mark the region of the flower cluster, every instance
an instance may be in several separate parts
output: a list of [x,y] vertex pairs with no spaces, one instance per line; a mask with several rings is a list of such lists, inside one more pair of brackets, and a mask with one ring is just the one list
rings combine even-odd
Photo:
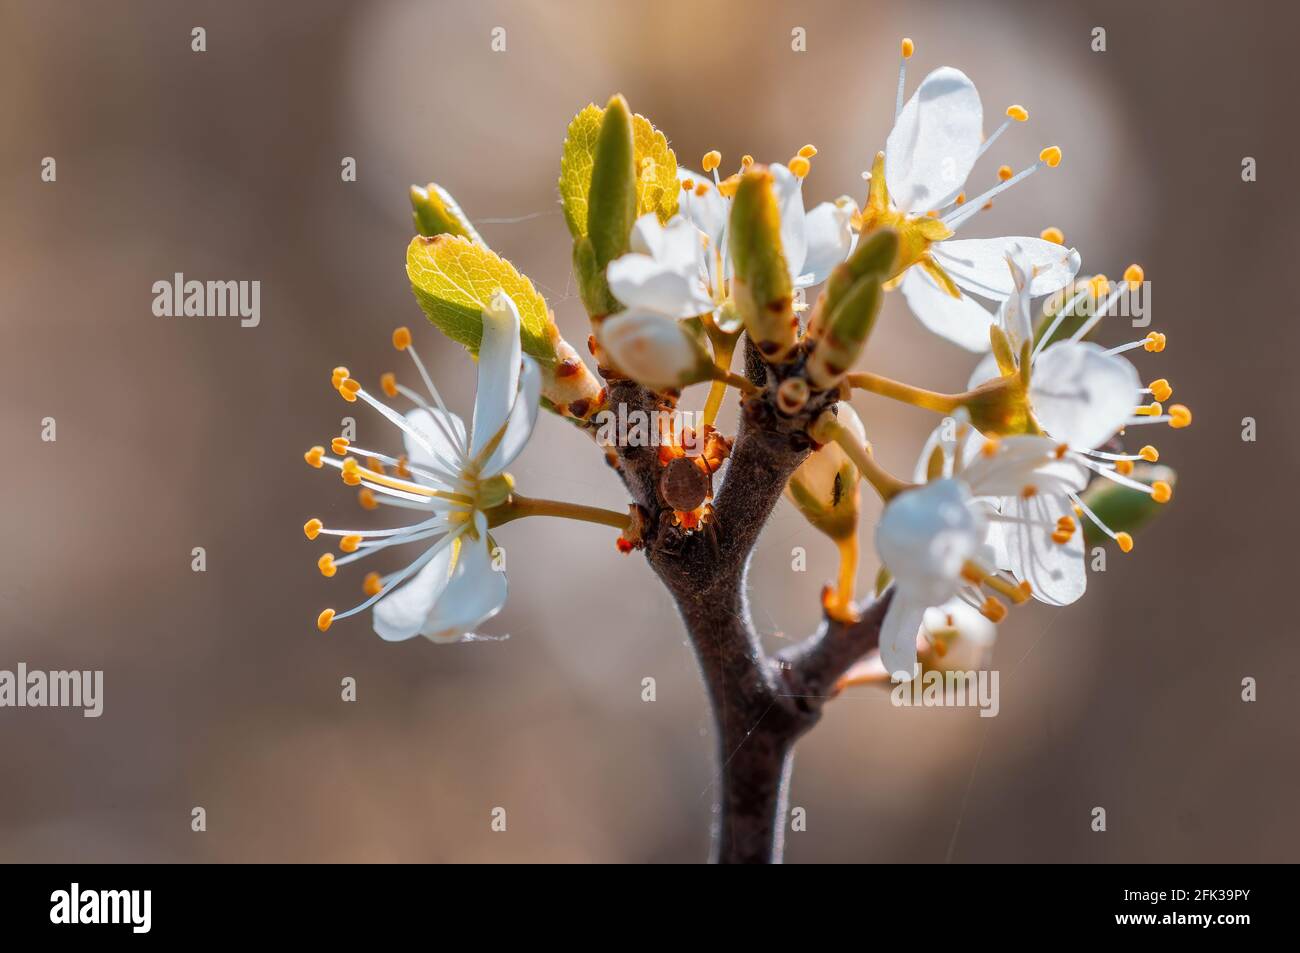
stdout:
[[[728,387],[802,428],[812,449],[785,488],[790,501],[840,549],[840,572],[822,596],[827,616],[846,624],[856,620],[860,482],[866,482],[887,504],[873,534],[882,569],[876,588],[893,587],[874,671],[907,680],[918,667],[984,656],[1008,607],[1032,599],[1058,606],[1076,601],[1086,589],[1085,536],[1108,538],[1124,553],[1133,549],[1132,528],[1172,495],[1173,477],[1151,445],[1126,450],[1126,438],[1137,425],[1187,426],[1192,418],[1163,377],[1144,385],[1127,351],[1162,352],[1167,340],[1159,331],[1111,348],[1093,340],[1124,295],[1141,291],[1146,275],[1133,264],[1118,282],[1080,274],[1081,257],[1054,227],[1036,236],[957,238],[978,212],[1031,174],[1060,165],[1062,151],[1049,145],[1018,172],[1003,164],[973,198],[965,192],[986,152],[1029,113],[1016,104],[986,137],[982,100],[968,76],[948,66],[933,70],[906,101],[906,67],[915,47],[904,40],[893,129],[863,175],[869,184],[861,205],[848,196],[807,208],[802,192],[818,149],[806,144],[784,163],[760,164],[748,155],[726,176],[719,151],[705,153],[698,172],[680,168],[664,136],[619,97],[575,116],[565,143],[559,186],[599,378],[558,333],[553,317],[533,285],[490,249],[449,194],[435,185],[412,191],[417,235],[406,261],[415,296],[434,325],[477,356],[479,380],[470,427],[447,408],[404,327],[393,334],[428,396],[383,375],[382,396],[412,405],[401,413],[336,367],[332,384],[345,401],[361,400],[401,431],[405,452],[395,457],[339,437],[306,453],[309,465],[336,468],[366,507],[416,511],[413,523],[371,530],[327,528],[316,518],[303,527],[308,538],[335,537],[343,555],[323,554],[318,564],[323,575],[392,547],[419,542],[421,554],[398,571],[365,577],[365,600],[345,612],[322,611],[319,628],[373,607],[374,630],[384,639],[466,640],[506,601],[504,562],[492,531],[519,516],[558,516],[614,526],[623,552],[654,543],[661,525],[687,537],[710,530],[712,484],[732,445],[714,426]],[[690,384],[708,383],[698,458],[673,445],[657,454],[657,495],[620,512],[520,496],[506,469],[525,447],[542,406],[588,432],[621,382],[671,408]],[[925,329],[981,356],[963,393],[936,393],[856,367],[887,293],[896,289]],[[876,461],[865,425],[849,402],[855,389],[903,401],[940,415],[908,480],[888,472]],[[742,378],[730,366],[742,339],[767,371]]]

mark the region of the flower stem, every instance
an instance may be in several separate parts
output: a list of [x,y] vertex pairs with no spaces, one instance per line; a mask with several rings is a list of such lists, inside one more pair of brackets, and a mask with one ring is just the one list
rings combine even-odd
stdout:
[[854,621],[854,605],[856,577],[859,560],[859,548],[856,526],[853,531],[835,541],[839,552],[839,566],[835,590],[825,608],[828,615],[840,621]]
[[[737,336],[724,335],[719,332],[716,336],[711,335],[715,356],[715,368],[725,373],[729,373],[733,357]],[[713,381],[703,412],[703,424],[713,425],[721,408],[729,381],[720,378]]]
[[961,404],[963,395],[949,395],[923,389],[872,373],[854,373],[846,376],[850,386],[939,413],[948,414],[954,412]]
[[513,493],[505,503],[488,511],[491,526],[495,527],[527,516],[547,516],[564,518],[610,526],[625,531],[629,528],[630,513],[568,502],[524,497]]

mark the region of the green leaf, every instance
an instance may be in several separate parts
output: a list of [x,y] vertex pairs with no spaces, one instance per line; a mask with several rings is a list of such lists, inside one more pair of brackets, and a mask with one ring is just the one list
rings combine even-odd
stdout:
[[[1145,526],[1171,503],[1156,503],[1150,494],[1130,488],[1104,478],[1094,480],[1082,496],[1083,502],[1113,531],[1134,534]],[[1133,479],[1148,485],[1156,481],[1164,481],[1172,487],[1176,485],[1176,472],[1164,465],[1139,464],[1131,475]],[[1091,546],[1104,542],[1107,538],[1092,521],[1085,518],[1083,522],[1086,543]]]
[[465,237],[444,234],[431,237],[418,236],[412,239],[407,250],[406,268],[414,295],[431,322],[450,338],[476,354],[482,336],[482,313],[498,288],[509,295],[520,313],[522,349],[548,367],[555,362],[555,348],[558,335],[543,298],[528,278],[519,273],[512,264],[481,245],[475,244]]
[[421,235],[430,237],[442,234],[463,236],[478,245],[487,246],[453,197],[444,189],[433,182],[425,188],[412,185],[409,192],[413,210],[413,218],[416,230]]
[[637,212],[636,178],[631,115],[626,102],[621,96],[614,96],[606,107],[595,149],[587,209],[587,234],[596,258],[596,263],[602,273],[607,264],[627,251],[632,228]]
[[[569,126],[562,154],[559,187],[566,223],[574,239],[587,235],[588,205],[596,147],[605,110],[590,103],[574,117]],[[662,224],[678,211],[679,190],[676,158],[665,137],[643,116],[637,114],[632,117],[634,168],[636,172],[637,216],[654,211]]]

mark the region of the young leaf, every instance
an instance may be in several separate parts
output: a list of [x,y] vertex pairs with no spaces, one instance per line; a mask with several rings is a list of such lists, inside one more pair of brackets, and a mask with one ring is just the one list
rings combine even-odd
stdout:
[[453,197],[444,189],[433,182],[426,187],[411,186],[409,195],[413,209],[413,219],[417,232],[421,235],[428,237],[444,234],[463,236],[476,244],[488,247]]
[[450,338],[476,354],[482,336],[482,313],[498,288],[511,297],[520,313],[522,349],[547,367],[555,363],[557,332],[547,310],[546,303],[527,277],[523,276],[507,261],[486,248],[464,237],[443,234],[431,237],[417,236],[408,245],[406,265],[413,292],[422,309],[433,323]]

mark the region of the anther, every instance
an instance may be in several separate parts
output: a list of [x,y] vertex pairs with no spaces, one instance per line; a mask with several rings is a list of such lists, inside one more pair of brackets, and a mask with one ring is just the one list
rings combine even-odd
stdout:
[[395,374],[391,372],[387,372],[382,374],[380,380],[381,388],[387,397],[394,398],[398,396]]
[[381,576],[376,572],[372,572],[367,574],[363,581],[363,591],[366,596],[373,596],[378,594],[382,589]]
[[346,438],[340,436],[332,439],[331,446],[332,452],[339,456],[345,456],[350,445],[350,441]]
[[818,153],[817,148],[811,144],[805,144],[798,152],[798,156],[809,159],[815,157]]
[[334,564],[334,554],[326,552],[320,557],[317,564],[321,574],[327,578],[334,576],[337,570]]
[[1118,474],[1126,476],[1131,475],[1135,466],[1131,460],[1117,460],[1115,463],[1115,469]]
[[1115,534],[1115,540],[1121,551],[1125,553],[1131,552],[1134,546],[1133,538],[1128,532],[1120,531]]
[[915,45],[912,39],[907,37],[904,37],[901,42],[901,54],[904,59],[910,58],[914,53],[915,49]]
[[1158,450],[1153,445],[1144,445],[1139,451],[1139,456],[1145,461],[1151,463],[1157,462],[1159,458]]
[[1144,279],[1144,269],[1139,265],[1135,263],[1129,265],[1124,272],[1124,279],[1130,289],[1135,289],[1143,283]]
[[403,326],[394,330],[392,337],[393,346],[400,351],[405,350],[412,342],[411,332],[408,327]]
[[1153,331],[1147,335],[1143,346],[1145,351],[1156,353],[1162,352],[1166,346],[1166,335],[1160,332]]
[[337,389],[345,379],[346,380],[350,375],[348,368],[344,366],[338,366],[333,369],[332,374],[332,386]]
[[991,596],[986,598],[980,611],[986,618],[995,623],[1001,622],[1007,614],[1007,607],[998,600]]
[[1063,459],[1068,452],[1069,449],[1068,444],[1063,443],[1058,445],[1055,451],[1055,458],[1058,460]]
[[377,509],[379,505],[372,490],[367,487],[363,487],[358,493],[358,502],[364,509],[371,510]]
[[994,438],[990,438],[985,441],[981,447],[980,451],[983,456],[991,458],[997,454],[1000,444],[998,440]]
[[1170,422],[1170,426],[1175,429],[1180,429],[1189,426],[1192,421],[1192,414],[1189,408],[1180,404],[1170,406],[1169,410]]
[[312,518],[305,523],[303,528],[305,535],[308,540],[315,540],[323,528],[323,524],[321,520],[317,518]]
[[1001,165],[998,170],[997,173],[999,180],[1004,182],[1012,178],[1014,173],[1012,168],[1008,165]]
[[1016,104],[1008,107],[1006,111],[1007,117],[1017,122],[1026,122],[1029,118],[1029,113],[1023,106]]
[[361,388],[359,382],[351,378],[347,378],[342,381],[338,388],[340,394],[347,402],[355,402],[357,398],[356,395]]
[[1141,405],[1135,408],[1134,414],[1141,416],[1157,416],[1163,413],[1163,408],[1160,402],[1154,401],[1149,405]]
[[1043,230],[1039,235],[1043,240],[1064,246],[1065,240],[1062,230],[1054,226],[1052,226]]
[[747,154],[743,156],[741,161],[742,169],[747,170],[753,165],[755,161],[753,156]]
[[1172,395],[1172,388],[1167,379],[1162,378],[1151,382],[1148,387],[1155,399],[1162,402],[1168,400]]
[[1103,274],[1096,274],[1089,282],[1089,286],[1093,297],[1097,299],[1103,298],[1109,293],[1110,287],[1110,283],[1107,277]]
[[1049,146],[1042,150],[1039,155],[1039,160],[1046,164],[1049,168],[1054,168],[1058,166],[1062,159],[1062,150],[1057,146]]
[[353,553],[358,549],[363,537],[357,534],[353,534],[342,537],[339,543],[339,549],[345,553]]
[[1166,503],[1172,498],[1172,487],[1168,482],[1162,481],[1155,481],[1152,485],[1152,499],[1158,503]]
[[321,633],[327,631],[330,627],[333,621],[335,614],[335,610],[328,608],[322,611],[318,616],[316,624]]
[[722,157],[720,151],[716,150],[711,150],[703,156],[701,163],[702,168],[706,173],[714,171],[720,166]]
[[304,455],[305,461],[311,466],[320,469],[323,465],[323,460],[324,448],[320,446],[314,446],[307,451]]
[[789,161],[788,166],[790,172],[800,179],[805,178],[809,173],[811,168],[811,164],[808,159],[801,156],[795,156]]

